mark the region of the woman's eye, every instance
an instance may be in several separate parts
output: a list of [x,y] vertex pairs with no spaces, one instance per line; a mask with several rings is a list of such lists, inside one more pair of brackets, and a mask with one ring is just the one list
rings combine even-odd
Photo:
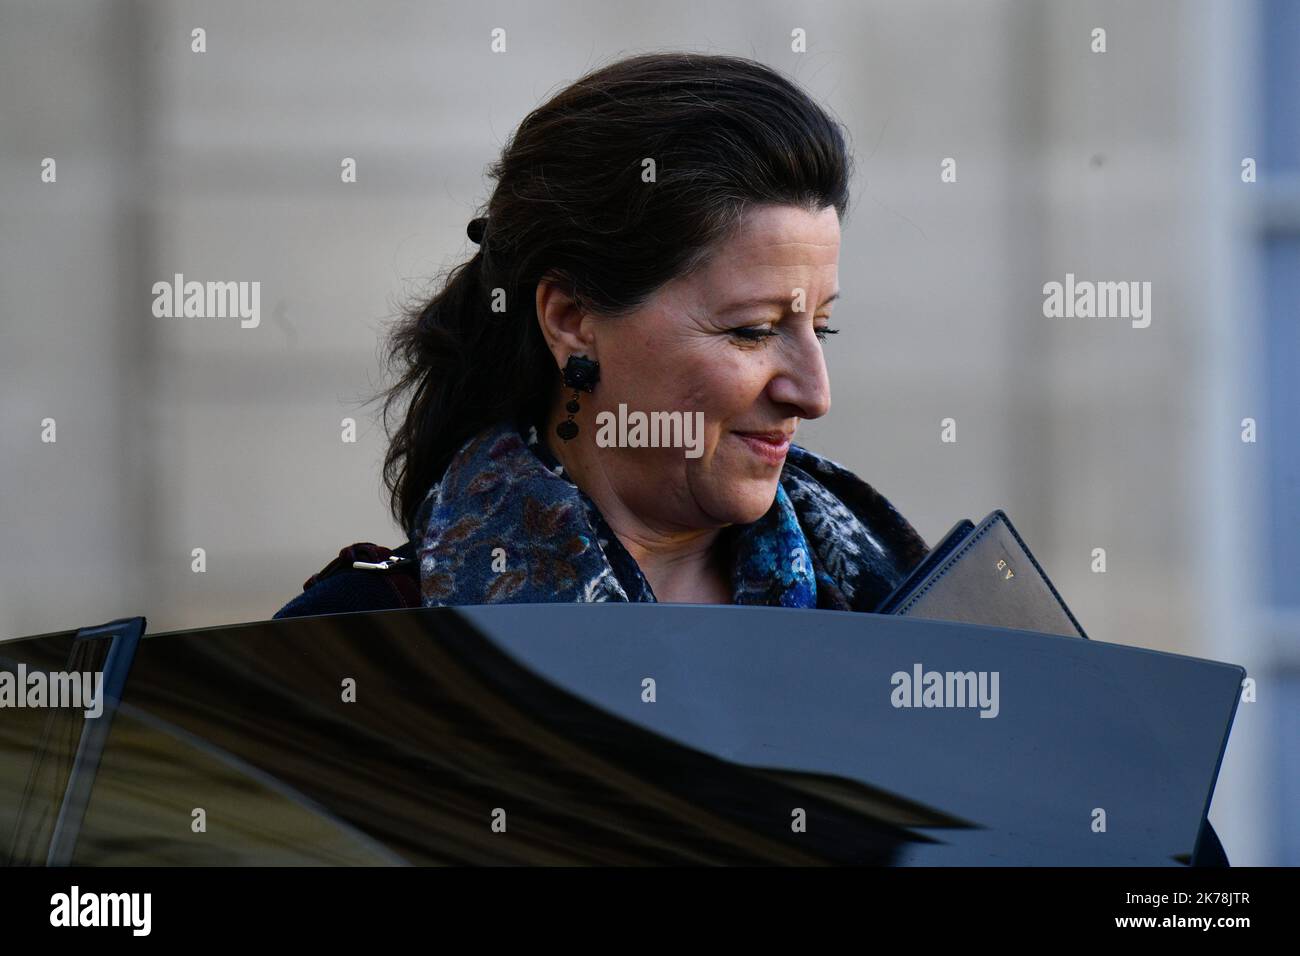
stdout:
[[780,334],[773,329],[760,327],[746,327],[731,330],[730,334],[741,341],[748,342],[760,342],[769,338]]
[[[765,327],[745,327],[730,330],[729,334],[742,342],[761,342],[771,337],[780,336],[780,332],[774,329]],[[821,341],[826,341],[826,336],[837,334],[839,330],[827,327],[815,328],[816,337]]]

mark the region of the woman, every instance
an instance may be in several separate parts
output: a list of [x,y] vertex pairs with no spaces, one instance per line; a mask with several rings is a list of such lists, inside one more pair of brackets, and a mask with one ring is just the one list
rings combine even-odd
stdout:
[[384,468],[395,514],[410,540],[384,568],[354,571],[351,560],[388,554],[370,544],[348,549],[276,617],[382,607],[520,602],[641,601],[756,604],[871,611],[926,553],[926,543],[886,499],[843,468],[792,443],[799,421],[825,416],[832,404],[824,354],[838,282],[839,227],[848,205],[851,164],[838,123],[794,85],[758,62],[727,56],[652,54],[622,60],[580,79],[526,118],[490,171],[496,185],[485,214],[467,227],[479,248],[433,299],[409,311],[390,344],[399,379],[386,396],[385,423],[399,410]]
[[[644,601],[754,604],[872,611],[926,554],[926,543],[888,501],[847,470],[792,443],[798,423],[830,411],[830,388],[823,354],[837,282],[840,222],[847,209],[850,161],[837,123],[792,84],[759,63],[732,57],[657,53],[623,60],[578,80],[526,118],[491,171],[497,183],[484,218],[472,220],[467,231],[480,248],[433,299],[410,312],[393,337],[391,357],[401,372],[384,408],[402,410],[384,465],[394,512],[409,540],[394,552],[365,542],[345,549],[276,618],[393,607],[520,602]],[[1227,865],[1218,837],[1205,825],[1196,864]],[[675,426],[651,435],[625,426],[637,414]]]

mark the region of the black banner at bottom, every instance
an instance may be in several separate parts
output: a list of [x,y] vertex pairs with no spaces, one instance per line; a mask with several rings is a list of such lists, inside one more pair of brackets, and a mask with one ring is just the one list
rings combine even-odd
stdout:
[[1294,869],[948,869],[644,868],[106,869],[56,868],[0,870],[8,942],[38,935],[69,936],[81,943],[151,939],[208,943],[292,940],[337,944],[403,932],[464,931],[494,942],[517,935],[534,943],[547,938],[656,938],[666,930],[689,926],[721,932],[731,940],[793,930],[817,935],[842,929],[858,934],[905,929],[930,941],[948,936],[1017,939],[1051,930],[1061,934],[1197,934],[1215,937],[1286,925],[1285,909],[1295,890]]

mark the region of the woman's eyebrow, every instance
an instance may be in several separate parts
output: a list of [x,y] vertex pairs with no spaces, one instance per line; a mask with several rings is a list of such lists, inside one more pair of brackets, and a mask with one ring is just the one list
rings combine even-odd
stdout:
[[[759,298],[737,302],[722,308],[722,314],[765,305],[775,306],[783,310],[787,310],[791,304],[792,296],[779,296],[775,297]],[[840,292],[838,291],[828,297],[818,308],[824,307],[840,297]]]

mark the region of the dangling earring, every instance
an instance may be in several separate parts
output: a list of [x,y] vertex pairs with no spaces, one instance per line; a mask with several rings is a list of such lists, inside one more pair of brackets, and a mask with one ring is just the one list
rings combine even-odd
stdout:
[[579,429],[573,416],[580,411],[578,392],[592,392],[599,378],[599,362],[583,356],[570,355],[562,372],[564,384],[568,387],[574,389],[573,397],[568,400],[565,407],[569,417],[557,425],[556,433],[565,443],[577,436]]

